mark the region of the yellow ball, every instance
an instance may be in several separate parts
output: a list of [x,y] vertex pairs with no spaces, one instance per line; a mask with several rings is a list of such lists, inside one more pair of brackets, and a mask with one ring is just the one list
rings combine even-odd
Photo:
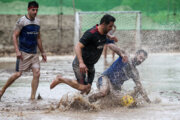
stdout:
[[128,95],[126,95],[122,97],[120,101],[121,101],[122,106],[127,106],[127,107],[131,105],[135,102],[132,96]]

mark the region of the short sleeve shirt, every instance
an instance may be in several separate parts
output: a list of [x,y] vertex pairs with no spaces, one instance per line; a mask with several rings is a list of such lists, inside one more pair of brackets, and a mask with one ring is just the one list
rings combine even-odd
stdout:
[[27,53],[35,53],[33,54],[37,53],[37,42],[38,36],[40,29],[39,20],[35,18],[33,21],[32,21],[25,16],[21,17],[17,22],[15,28],[15,30],[19,30],[20,31],[19,40],[19,50]]
[[93,66],[99,59],[102,53],[104,46],[105,42],[106,44],[107,38],[106,40],[106,35],[101,35],[98,30],[98,25],[96,25],[96,26],[86,31],[82,37],[81,37],[80,41],[84,46],[84,48],[82,50],[82,55],[84,63],[87,65]]
[[135,83],[139,81],[139,74],[135,66],[133,64],[132,66],[132,61],[130,60],[126,63],[125,64],[122,60],[122,58],[120,55],[119,57],[105,72],[104,71],[102,75],[103,75],[107,76],[110,80],[111,84],[115,87],[113,88],[121,88],[122,84],[123,86],[124,81],[129,80],[131,77]]

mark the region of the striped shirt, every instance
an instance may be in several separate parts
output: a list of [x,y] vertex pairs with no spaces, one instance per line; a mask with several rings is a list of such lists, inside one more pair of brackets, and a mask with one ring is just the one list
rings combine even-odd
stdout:
[[17,22],[15,28],[15,30],[17,30],[21,31],[19,37],[19,50],[27,53],[33,53],[33,54],[37,53],[37,40],[40,29],[39,20],[35,18],[33,21],[27,18],[27,16],[24,16],[20,18]]

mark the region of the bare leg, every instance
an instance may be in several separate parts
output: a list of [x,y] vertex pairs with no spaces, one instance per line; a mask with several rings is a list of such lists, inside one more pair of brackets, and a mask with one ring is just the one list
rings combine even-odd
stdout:
[[36,92],[39,84],[40,70],[41,69],[36,69],[34,68],[32,69],[33,73],[33,79],[31,85],[32,89],[31,94],[31,100],[34,100],[35,98]]
[[110,92],[110,85],[108,84],[110,84],[108,79],[105,77],[104,79],[103,77],[103,82],[101,87],[100,85],[99,92],[97,93],[95,93],[90,96],[89,97],[89,102],[93,102],[97,101],[97,99],[104,97]]
[[101,90],[97,93],[93,94],[90,96],[89,97],[89,102],[93,102],[97,101],[97,99],[104,97],[107,95],[108,95],[109,91],[108,87],[107,89],[103,89]]
[[50,86],[50,89],[52,89],[57,85],[60,83],[62,83],[64,82],[60,79],[59,78],[63,77],[61,75],[57,75],[56,77],[52,82]]
[[115,56],[115,52],[113,51],[112,51],[112,56],[113,60]]
[[107,56],[107,45],[104,45],[104,57],[106,60]]
[[57,75],[57,76],[53,81],[50,86],[50,89],[52,89],[57,85],[60,83],[64,83],[76,89],[81,91],[85,91],[89,92],[91,87],[91,85],[90,84],[86,85],[80,84],[76,81],[78,80],[72,80],[67,78],[63,78],[61,75]]
[[0,91],[0,100],[6,90],[15,80],[21,76],[22,72],[17,72],[15,73],[11,76],[3,87]]

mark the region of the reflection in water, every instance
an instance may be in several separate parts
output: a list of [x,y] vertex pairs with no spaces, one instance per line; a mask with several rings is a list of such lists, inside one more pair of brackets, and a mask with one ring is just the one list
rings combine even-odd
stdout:
[[[136,107],[132,109],[118,106],[118,103],[112,102],[107,104],[106,100],[112,101],[113,97],[111,96],[102,99],[102,101],[94,107],[95,111],[91,111],[76,109],[68,111],[63,112],[58,109],[60,100],[64,94],[69,94],[73,95],[78,94],[78,91],[64,84],[60,84],[52,90],[49,89],[50,84],[57,74],[61,74],[65,77],[74,78],[74,74],[72,68],[72,64],[73,56],[49,57],[48,63],[41,63],[41,74],[39,87],[37,93],[41,95],[42,100],[29,101],[30,94],[31,90],[32,73],[26,73],[20,78],[16,80],[14,84],[9,87],[4,95],[0,104],[0,119],[8,119],[12,120],[17,119],[44,119],[42,118],[57,120],[61,119],[66,120],[70,119],[75,120],[85,120],[110,120],[108,119],[116,120],[123,119],[127,120],[131,119],[135,120],[136,119],[141,120],[148,119],[160,119],[169,120],[173,119],[177,120],[180,119],[180,86],[179,88],[180,80],[179,82],[180,76],[180,54],[156,54],[152,55],[149,55],[148,59],[144,63],[138,67],[140,74],[143,86],[147,91],[150,98],[153,102],[151,105],[143,103]],[[0,62],[0,88],[1,88],[14,71],[15,61],[13,62]],[[96,73],[91,92],[95,92],[96,88],[96,83],[97,79],[100,75],[105,69],[112,64],[113,60],[109,56],[105,62],[103,56],[96,65]],[[123,85],[123,89],[129,91],[133,90],[134,83],[130,80]],[[98,108],[97,112],[95,108]]]

